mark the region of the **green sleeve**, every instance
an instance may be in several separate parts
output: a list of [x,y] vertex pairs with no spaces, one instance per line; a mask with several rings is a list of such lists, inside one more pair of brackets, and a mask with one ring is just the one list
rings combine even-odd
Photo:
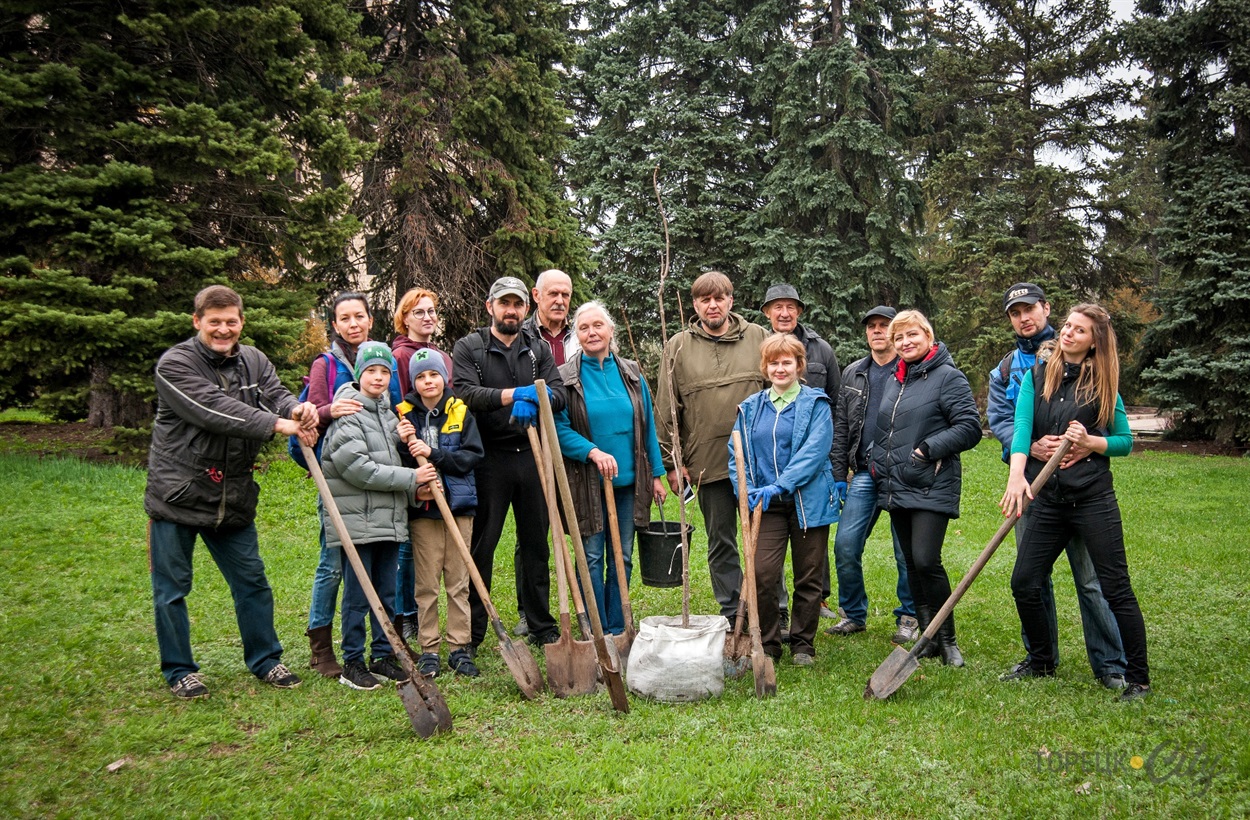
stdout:
[[1133,443],[1133,435],[1128,425],[1126,411],[1121,397],[1117,393],[1116,404],[1111,427],[1107,437],[1107,447],[1105,455],[1109,457],[1127,456],[1131,451]]
[[1011,445],[1011,453],[1017,453],[1028,454],[1033,440],[1034,389],[1033,373],[1031,369],[1025,372],[1016,400],[1013,435]]

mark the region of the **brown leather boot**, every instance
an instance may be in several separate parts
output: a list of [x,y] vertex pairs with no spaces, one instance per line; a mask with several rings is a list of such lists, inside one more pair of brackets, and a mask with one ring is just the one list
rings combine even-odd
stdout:
[[339,678],[343,671],[335,656],[332,642],[331,625],[306,630],[306,635],[310,641],[310,667],[322,675],[329,678]]

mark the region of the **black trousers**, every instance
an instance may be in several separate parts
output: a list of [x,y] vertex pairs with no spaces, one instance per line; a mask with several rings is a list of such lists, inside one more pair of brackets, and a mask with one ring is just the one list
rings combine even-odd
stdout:
[[1030,663],[1044,671],[1052,671],[1057,661],[1057,651],[1042,602],[1042,592],[1056,560],[1074,535],[1081,536],[1087,548],[1105,598],[1115,618],[1123,644],[1127,665],[1126,678],[1129,683],[1149,684],[1149,677],[1144,620],[1129,577],[1120,509],[1114,491],[1109,490],[1094,497],[1077,501],[1057,501],[1043,497],[1036,498],[1029,510],[1029,526],[1017,546],[1017,558],[1011,580],[1012,591],[1023,628],[1030,644]]
[[[906,564],[911,591],[917,608],[926,607],[932,615],[936,615],[951,593],[951,585],[942,561],[942,547],[950,518],[944,514],[925,510],[896,509],[889,511],[892,525],[897,534]],[[943,633],[954,639],[954,618],[952,613],[943,626]]]
[[[517,542],[523,574],[518,580],[517,595],[527,618],[531,635],[543,636],[556,632],[556,624],[550,612],[550,582],[548,530],[546,503],[532,453],[528,449],[517,452],[488,450],[485,458],[475,471],[478,502],[472,530],[471,555],[487,589],[491,591],[494,557],[510,507],[513,513]],[[471,642],[476,647],[484,638],[489,624],[488,615],[475,586],[470,586]]]

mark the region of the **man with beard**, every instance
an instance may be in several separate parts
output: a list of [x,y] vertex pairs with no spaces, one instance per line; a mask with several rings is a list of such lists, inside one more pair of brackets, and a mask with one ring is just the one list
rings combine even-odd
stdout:
[[[558,630],[550,612],[548,523],[541,479],[536,468],[525,427],[535,425],[538,413],[535,380],[546,379],[554,411],[565,405],[566,392],[548,345],[521,327],[529,307],[527,287],[519,279],[504,276],[493,283],[486,305],[492,323],[460,339],[453,348],[453,380],[456,395],[466,403],[478,423],[486,454],[475,473],[478,504],[472,532],[471,554],[486,586],[490,591],[495,551],[511,506],[522,570],[516,589],[528,621],[530,641],[538,645],[558,640]],[[472,655],[483,639],[488,625],[487,613],[475,588],[470,589]]]
[[[768,332],[732,311],[734,287],[726,275],[712,271],[697,277],[690,290],[696,316],[687,327],[670,338],[664,348],[660,378],[669,381],[659,387],[656,415],[658,425],[663,427],[661,442],[670,488],[680,496],[684,483],[695,484],[708,539],[708,560],[713,590],[722,615],[732,620],[736,612],[742,579],[736,541],[737,503],[728,470],[728,443],[740,402],[767,386],[760,369],[760,347]],[[680,436],[685,474],[679,477],[671,453],[674,412]]]

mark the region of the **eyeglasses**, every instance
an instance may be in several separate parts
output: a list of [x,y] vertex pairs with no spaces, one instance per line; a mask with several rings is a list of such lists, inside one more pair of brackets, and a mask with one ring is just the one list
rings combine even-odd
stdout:
[[409,311],[409,315],[419,319],[430,318],[435,318],[437,314],[436,308],[431,308],[429,309],[413,309]]

